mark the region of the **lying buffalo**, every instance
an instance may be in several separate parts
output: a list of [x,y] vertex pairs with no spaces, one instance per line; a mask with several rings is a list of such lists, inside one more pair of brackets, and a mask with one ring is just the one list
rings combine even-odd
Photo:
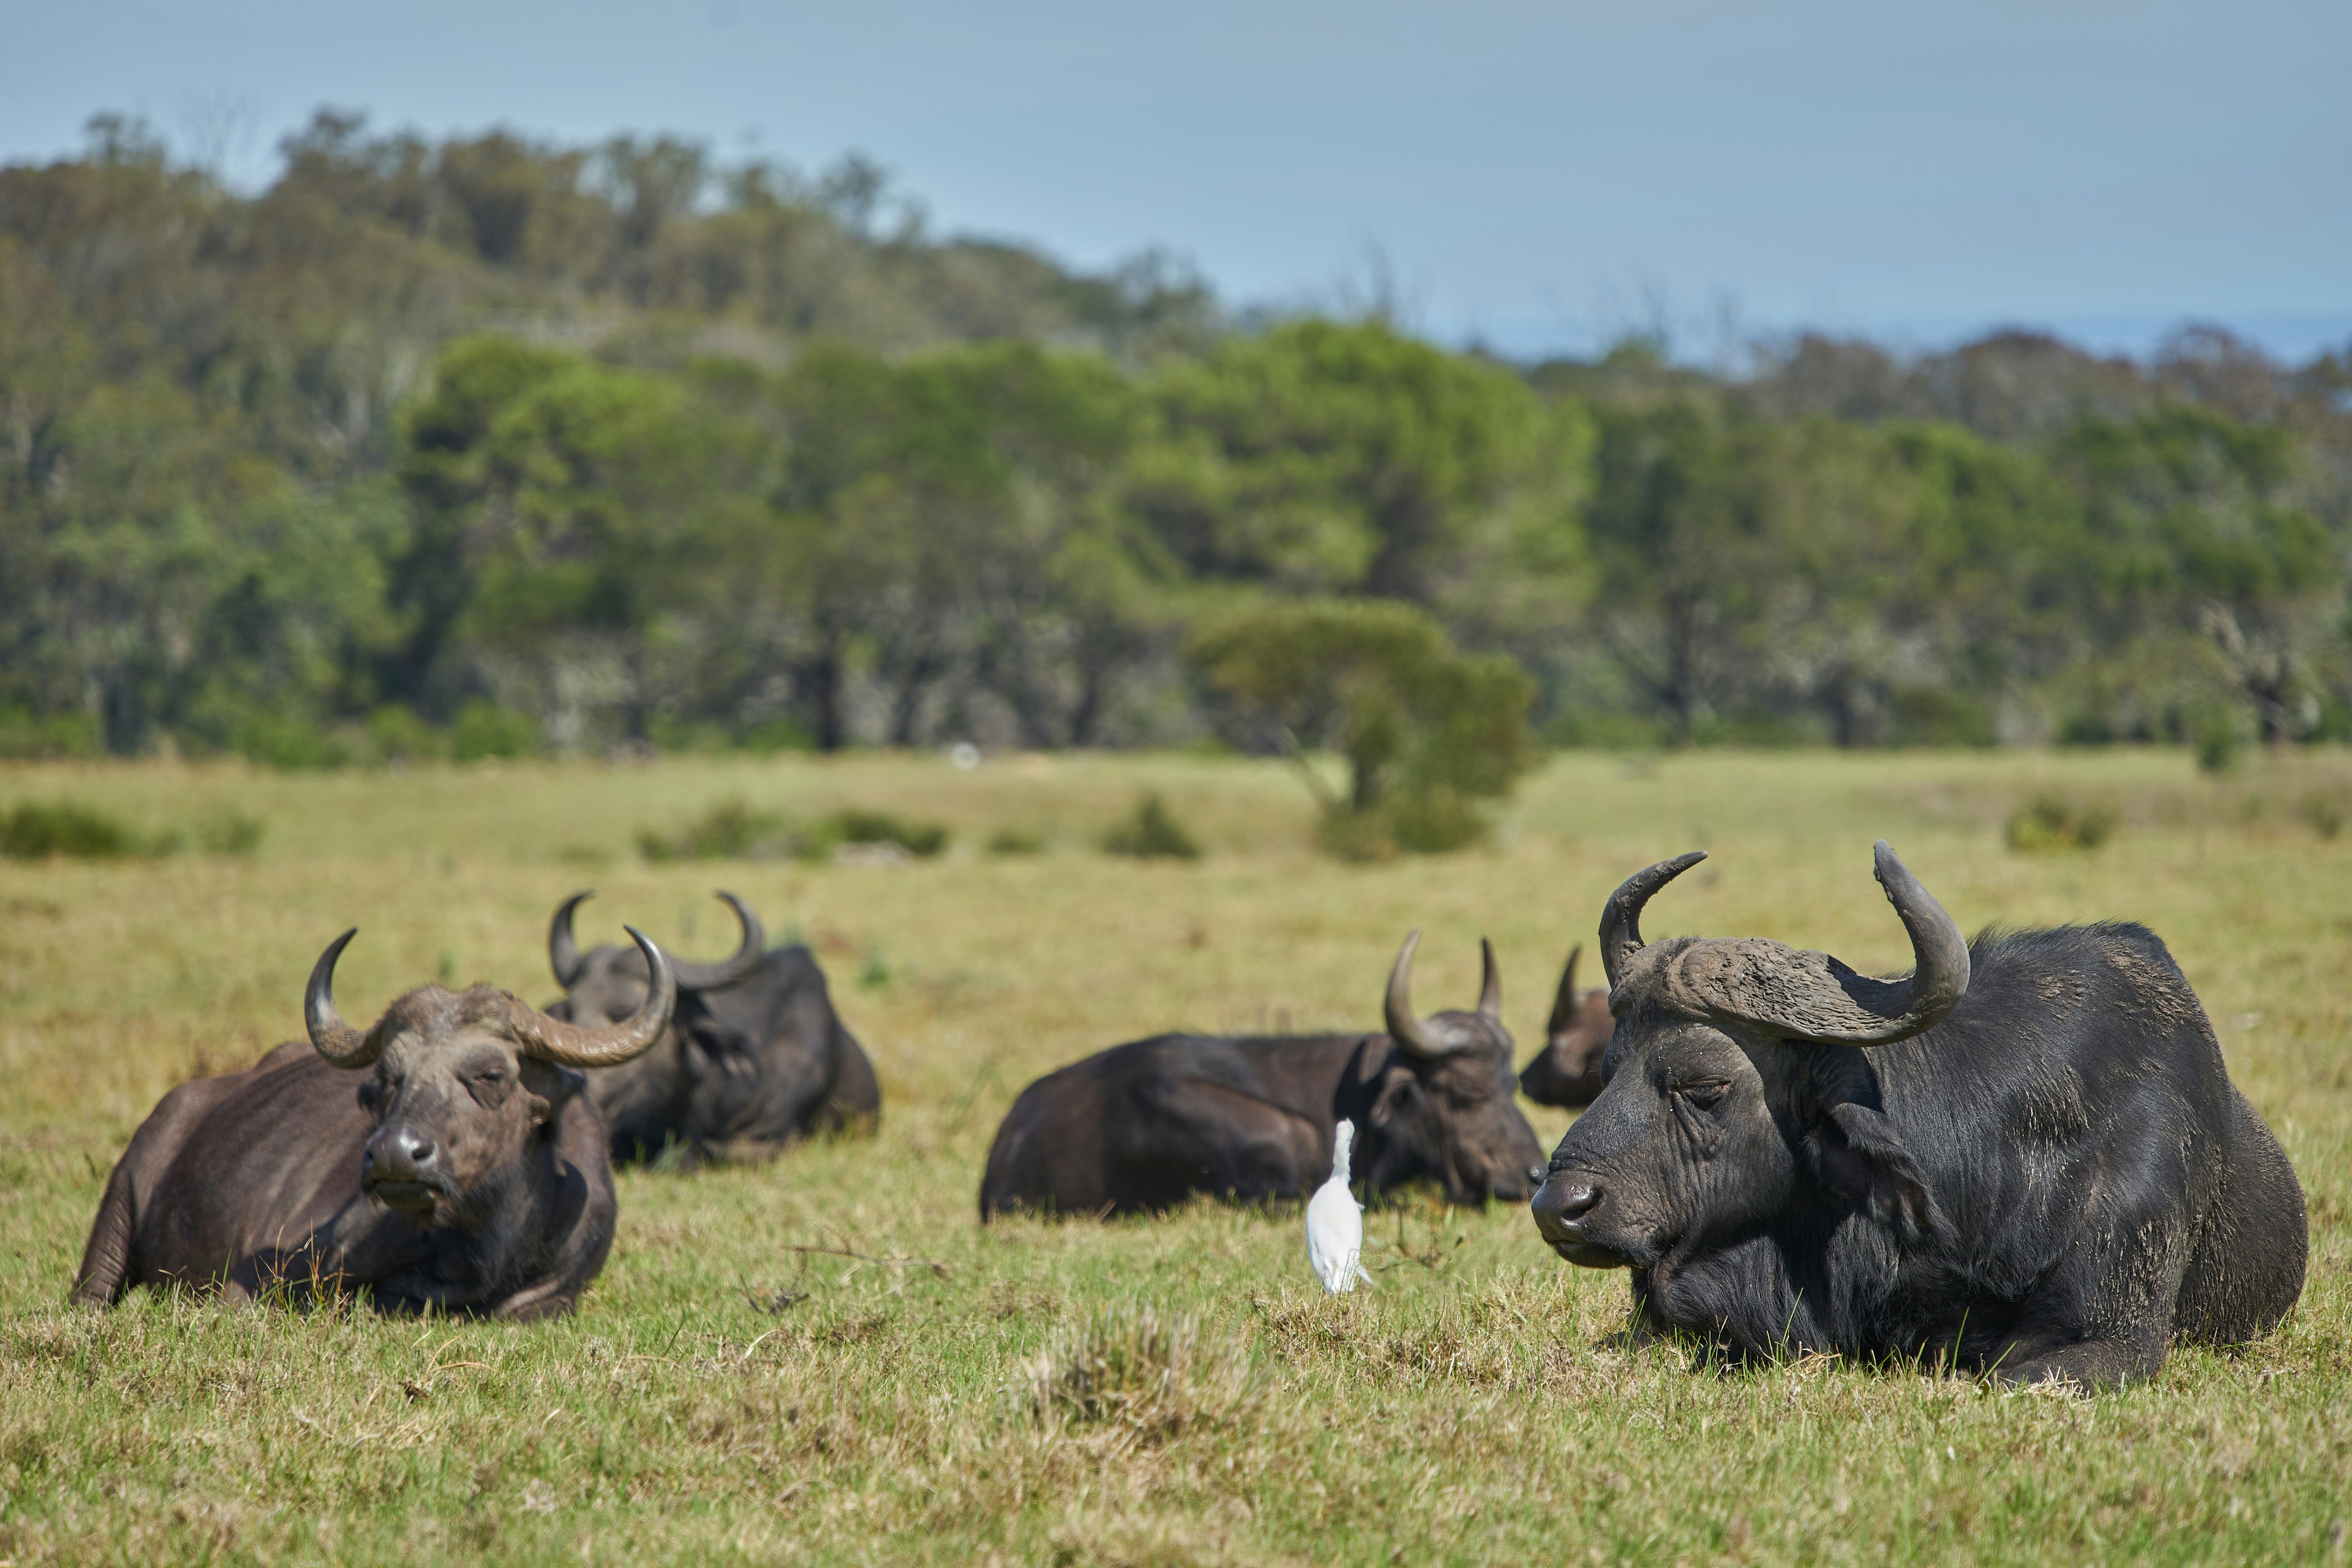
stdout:
[[[741,927],[737,952],[710,965],[672,960],[679,997],[672,1026],[650,1050],[619,1071],[598,1075],[590,1089],[608,1126],[615,1161],[651,1160],[671,1150],[689,1166],[726,1155],[767,1154],[808,1133],[872,1130],[879,1115],[879,1090],[870,1061],[832,1007],[824,975],[806,946],[793,945],[768,952],[759,917],[735,895],[721,892]],[[631,1016],[646,995],[647,965],[637,951],[607,945],[580,952],[573,931],[573,911],[593,893],[583,891],[563,901],[555,913],[548,936],[551,967],[568,995],[548,1010],[559,1017],[595,1023]]]
[[1484,983],[1477,1010],[1416,1017],[1408,994],[1418,931],[1407,938],[1387,983],[1384,1033],[1234,1038],[1168,1035],[1116,1047],[1036,1080],[1022,1092],[996,1134],[979,1195],[982,1219],[1018,1206],[1087,1215],[1164,1210],[1198,1193],[1248,1201],[1304,1197],[1330,1174],[1335,1122],[1349,1118],[1359,1129],[1350,1163],[1354,1180],[1373,1192],[1422,1179],[1438,1182],[1454,1202],[1526,1198],[1540,1173],[1541,1148],[1513,1100],[1512,1041],[1499,1020],[1500,988],[1491,947],[1484,945]]
[[653,980],[642,1006],[621,1023],[575,1028],[487,985],[455,994],[433,985],[403,995],[364,1033],[343,1022],[331,997],[332,971],[352,931],[330,945],[312,970],[305,1000],[310,1048],[279,1046],[248,1071],[187,1082],[167,1094],[136,1133],[109,1181],[81,1264],[74,1298],[92,1309],[112,1305],[133,1285],[216,1285],[235,1300],[282,1284],[299,1293],[367,1289],[379,1307],[523,1320],[565,1312],[602,1268],[613,1237],[616,1211],[603,1127],[576,1068],[608,1068],[646,1051],[667,1026],[677,994],[667,963],[648,940],[632,931]]
[[1519,1075],[1520,1091],[1538,1103],[1570,1109],[1590,1104],[1601,1092],[1601,1059],[1614,1028],[1605,987],[1580,991],[1575,985],[1581,945],[1571,951],[1563,972],[1547,1028],[1547,1046]]
[[2155,1373],[2172,1339],[2239,1343],[2273,1329],[2300,1295],[2308,1242],[2303,1193],[2278,1142],[2231,1084],[2202,1008],[2161,942],[2141,926],[2116,923],[1981,936],[1971,951],[1955,923],[1881,841],[1875,872],[1916,946],[1915,973],[1895,980],[1867,979],[1830,957],[1762,940],[1642,942],[1638,921],[1646,900],[1703,856],[1690,853],[1633,876],[1607,902],[1600,938],[1617,1027],[1603,1061],[1604,1090],[1562,1140],[1531,1208],[1542,1237],[1572,1263],[1631,1268],[1638,1331],[1689,1330],[1741,1358],[1799,1350],[1931,1360],[2017,1380],[2106,1385]]

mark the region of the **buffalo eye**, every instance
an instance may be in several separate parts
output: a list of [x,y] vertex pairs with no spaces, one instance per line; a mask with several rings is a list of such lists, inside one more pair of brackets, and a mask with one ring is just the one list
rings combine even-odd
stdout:
[[1696,1110],[1710,1110],[1721,1103],[1729,1087],[1729,1080],[1716,1079],[1693,1081],[1677,1086],[1675,1092]]
[[380,1107],[383,1098],[383,1086],[378,1079],[369,1078],[361,1083],[357,1091],[358,1103],[365,1110],[373,1112]]

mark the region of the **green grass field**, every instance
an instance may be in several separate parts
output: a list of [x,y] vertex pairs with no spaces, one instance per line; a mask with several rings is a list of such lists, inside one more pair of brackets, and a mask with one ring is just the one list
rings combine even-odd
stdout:
[[[1573,756],[1528,784],[1486,851],[1360,868],[1314,857],[1307,794],[1278,765],[1179,758],[996,758],[965,775],[929,757],[549,764],[289,776],[222,766],[17,766],[0,772],[0,803],[78,798],[158,833],[242,811],[267,825],[252,856],[0,865],[0,1561],[1270,1563],[2343,1561],[2352,1504],[2352,755],[2299,755],[2209,781],[2176,752],[2085,754]],[[1423,925],[1421,1007],[1469,1005],[1481,932],[1496,940],[1524,1060],[1566,952],[1631,869],[1692,846],[1717,853],[1653,905],[1650,931],[1768,935],[1888,969],[1908,951],[1868,871],[1882,835],[1966,927],[2128,917],[2164,935],[2208,1005],[2239,1082],[2283,1139],[2312,1204],[2311,1282],[2283,1331],[2238,1355],[2179,1350],[2156,1383],[2091,1402],[1814,1360],[1723,1376],[1672,1349],[1603,1349],[1626,1306],[1625,1279],[1559,1263],[1518,1207],[1454,1213],[1425,1197],[1368,1215],[1375,1289],[1327,1300],[1307,1273],[1297,1214],[1202,1207],[1155,1222],[976,1224],[976,1181],[996,1121],[1029,1078],[1100,1047],[1165,1028],[1375,1027],[1385,969],[1406,928]],[[525,1328],[215,1306],[144,1293],[96,1318],[62,1305],[108,1168],[162,1091],[299,1034],[302,980],[322,945],[355,923],[337,995],[355,1021],[416,984],[486,980],[548,1000],[543,926],[559,898],[593,884],[583,939],[614,941],[625,918],[691,958],[728,950],[724,885],[817,947],[885,1087],[879,1140],[805,1147],[766,1167],[624,1174],[613,1261],[573,1319]],[[633,839],[734,795],[792,813],[854,804],[940,818],[958,833],[944,858],[903,868],[641,862]],[[1148,784],[1212,848],[1194,865],[1115,861],[1091,846]],[[2116,815],[2098,850],[2017,853],[2002,827],[2021,804],[2048,794]],[[1090,1328],[1123,1376],[1108,1404],[1036,1405]],[[1000,827],[1043,831],[1045,854],[996,859],[979,847]],[[1547,1146],[1569,1119],[1529,1108]]]

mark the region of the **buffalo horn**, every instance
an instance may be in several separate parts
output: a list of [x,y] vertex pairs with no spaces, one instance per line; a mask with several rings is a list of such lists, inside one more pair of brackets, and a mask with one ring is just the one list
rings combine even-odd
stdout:
[[1646,901],[1673,879],[1707,857],[1706,851],[1694,851],[1654,864],[1626,879],[1606,901],[1599,938],[1605,974],[1612,990],[1616,987],[1627,961],[1644,945],[1639,928],[1639,916]]
[[548,950],[551,967],[557,983],[569,990],[580,977],[583,965],[573,933],[573,914],[578,904],[595,896],[593,889],[584,889],[571,896],[559,906],[551,925],[548,941]]
[[1910,936],[1916,954],[1913,973],[1890,981],[1864,976],[1828,954],[1794,950],[1776,942],[1755,939],[1696,942],[1672,956],[1664,972],[1664,1001],[1676,1012],[1719,1024],[1743,1025],[1786,1039],[1868,1047],[1914,1037],[1948,1016],[1966,994],[1970,976],[1969,952],[1958,925],[1881,839],[1874,845],[1874,874]]
[[332,1066],[341,1068],[358,1068],[373,1064],[381,1052],[382,1042],[373,1031],[363,1033],[349,1025],[341,1016],[332,997],[332,975],[338,958],[357,933],[353,927],[336,939],[319,957],[307,983],[305,1000],[305,1022],[310,1039],[320,1055]]
[[667,957],[647,938],[633,927],[624,927],[646,959],[650,982],[646,998],[630,1018],[602,1027],[585,1027],[558,1020],[510,997],[510,1032],[524,1054],[572,1068],[608,1067],[629,1059],[650,1048],[668,1025],[677,1000],[677,984]]
[[713,963],[699,963],[673,959],[672,966],[678,986],[689,990],[716,990],[735,984],[749,975],[763,961],[765,951],[764,929],[757,914],[733,893],[719,889],[715,895],[732,908],[741,930],[738,951],[729,958]]
[[1580,943],[1571,949],[1560,979],[1554,1004],[1547,1026],[1547,1036],[1556,1038],[1568,1032],[1574,1025],[1580,1006],[1580,994],[1575,984],[1581,948]]
[[1476,1011],[1486,1016],[1499,1018],[1501,1011],[1502,993],[1498,965],[1490,942],[1482,936],[1481,942],[1482,968],[1482,985]]
[[1421,933],[1417,928],[1408,934],[1394,963],[1385,993],[1384,1016],[1388,1031],[1398,1046],[1412,1055],[1428,1059],[1451,1055],[1465,1047],[1444,1037],[1413,1012],[1410,996],[1411,971]]

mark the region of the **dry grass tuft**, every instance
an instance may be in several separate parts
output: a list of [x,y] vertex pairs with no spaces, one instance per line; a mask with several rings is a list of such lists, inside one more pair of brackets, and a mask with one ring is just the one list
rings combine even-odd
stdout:
[[1016,1397],[1033,1416],[1048,1425],[1104,1428],[1119,1447],[1161,1443],[1192,1429],[1234,1422],[1255,1406],[1264,1389],[1252,1360],[1246,1329],[1229,1338],[1212,1330],[1205,1337],[1201,1318],[1189,1312],[1163,1315],[1152,1306],[1119,1306],[1101,1309],[1058,1331],[1014,1384]]

